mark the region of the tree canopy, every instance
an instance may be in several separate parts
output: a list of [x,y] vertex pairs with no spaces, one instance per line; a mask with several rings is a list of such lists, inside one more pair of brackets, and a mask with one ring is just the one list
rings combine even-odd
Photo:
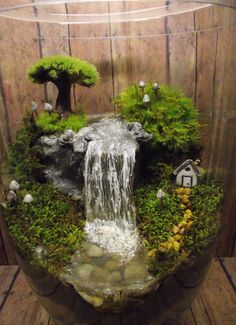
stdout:
[[95,66],[86,61],[84,61],[74,57],[57,55],[43,58],[39,60],[34,64],[30,68],[28,74],[30,80],[35,83],[42,84],[47,82],[51,82],[55,84],[59,91],[56,106],[63,111],[71,111],[70,95],[71,85],[75,83],[86,87],[90,87],[96,84],[100,78],[99,74]]

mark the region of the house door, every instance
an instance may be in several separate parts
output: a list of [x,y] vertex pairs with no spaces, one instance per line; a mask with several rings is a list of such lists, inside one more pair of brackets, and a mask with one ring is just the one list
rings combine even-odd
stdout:
[[182,176],[182,186],[185,187],[192,187],[192,177],[190,176]]

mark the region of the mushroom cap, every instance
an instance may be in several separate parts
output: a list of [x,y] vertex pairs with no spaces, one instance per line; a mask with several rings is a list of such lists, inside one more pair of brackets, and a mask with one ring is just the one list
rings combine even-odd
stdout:
[[145,82],[142,80],[139,81],[139,86],[140,88],[144,88],[145,86]]
[[16,201],[17,197],[16,193],[12,190],[10,190],[9,192],[8,190],[7,196],[7,200],[11,202],[14,201]]
[[47,103],[45,103],[44,108],[45,111],[50,112],[53,110],[53,106],[51,104]]
[[38,106],[38,104],[36,102],[32,101],[31,104],[31,111],[33,111],[37,110]]
[[47,251],[46,248],[41,245],[39,245],[35,247],[35,254],[38,256],[36,257],[42,258],[40,257],[45,256],[47,255]]
[[148,94],[145,94],[143,98],[143,102],[145,103],[149,103],[150,102],[150,98]]
[[20,189],[20,185],[16,180],[12,180],[9,186],[9,189],[13,191],[16,191]]
[[33,198],[31,194],[26,194],[24,197],[23,202],[26,203],[31,203],[33,200]]
[[161,87],[157,84],[159,83],[154,83],[153,86],[153,90],[157,90]]
[[161,189],[159,189],[157,193],[157,197],[158,199],[162,199],[166,196],[164,191]]

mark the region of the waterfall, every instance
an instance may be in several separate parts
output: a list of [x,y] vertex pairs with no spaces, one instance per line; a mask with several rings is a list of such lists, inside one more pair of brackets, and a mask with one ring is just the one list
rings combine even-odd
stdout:
[[85,192],[86,216],[88,221],[92,221],[97,218],[101,220],[112,221],[116,221],[117,225],[122,225],[125,221],[135,226],[135,209],[132,200],[132,193],[134,170],[135,160],[135,156],[137,148],[137,143],[130,133],[127,128],[127,124],[118,119],[109,119],[93,125],[94,131],[92,138],[88,145],[85,158],[84,174],[85,184]]

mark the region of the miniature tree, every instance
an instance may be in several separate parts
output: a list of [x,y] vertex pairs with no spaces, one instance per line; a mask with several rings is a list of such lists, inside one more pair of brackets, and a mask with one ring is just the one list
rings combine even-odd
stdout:
[[56,102],[56,109],[60,112],[71,112],[71,97],[70,99],[71,86],[76,83],[82,86],[89,87],[93,86],[99,79],[99,74],[95,67],[91,64],[85,61],[80,60],[74,57],[65,56],[61,56],[56,56],[46,57],[41,59],[32,65],[28,73],[29,79],[35,83],[41,84],[45,83],[50,82],[54,83],[58,89],[58,94]]

